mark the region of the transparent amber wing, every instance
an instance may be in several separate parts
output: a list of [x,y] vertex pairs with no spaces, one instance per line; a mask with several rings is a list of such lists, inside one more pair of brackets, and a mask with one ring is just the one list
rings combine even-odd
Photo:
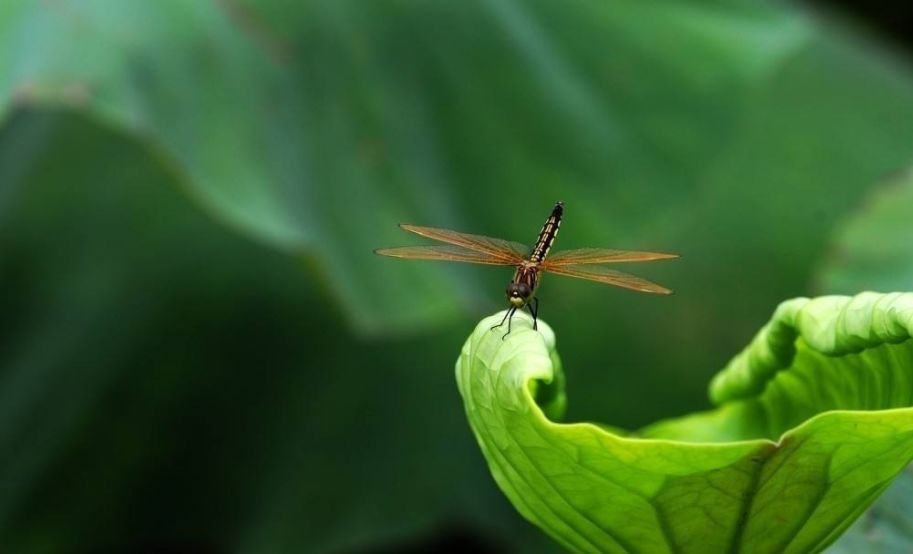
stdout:
[[542,268],[551,273],[589,280],[647,293],[662,294],[672,294],[671,290],[647,280],[624,272],[608,269],[602,266],[582,265],[558,265],[560,266]]
[[501,265],[515,265],[525,258],[528,251],[527,247],[519,243],[485,236],[462,233],[451,230],[418,226],[407,224],[401,224],[400,227],[418,235],[465,248],[475,252],[484,254],[504,262],[510,262]]
[[416,246],[387,248],[375,250],[375,253],[386,256],[409,259],[435,260],[461,262],[480,264],[505,266],[510,265],[515,265],[515,262],[492,256],[488,254],[474,251],[454,245],[436,245],[432,246]]
[[635,262],[640,262],[676,258],[678,254],[607,249],[593,248],[582,248],[578,249],[560,251],[554,254],[543,263],[543,267],[548,268],[566,265]]

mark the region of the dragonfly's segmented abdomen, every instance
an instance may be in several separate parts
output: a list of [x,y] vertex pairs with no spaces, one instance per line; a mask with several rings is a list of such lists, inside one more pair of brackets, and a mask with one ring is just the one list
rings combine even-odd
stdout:
[[547,255],[558,233],[563,213],[563,202],[558,202],[543,226],[530,256],[530,260],[534,262],[542,262]]

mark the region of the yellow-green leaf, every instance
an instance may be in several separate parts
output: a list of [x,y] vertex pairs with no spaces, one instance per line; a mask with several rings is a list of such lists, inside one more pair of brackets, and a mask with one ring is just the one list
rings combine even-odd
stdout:
[[[540,332],[533,331],[527,317],[515,322],[515,330],[502,341],[503,332],[489,330],[500,316],[483,319],[467,341],[457,363],[457,379],[471,425],[497,483],[522,515],[574,552],[818,552],[832,542],[886,488],[913,456],[913,294],[863,294],[853,297],[836,296],[785,301],[749,345],[713,381],[711,389],[715,410],[655,424],[627,436],[591,423],[558,423],[564,400],[562,371],[552,330],[540,321]],[[625,371],[608,363],[599,371]]]

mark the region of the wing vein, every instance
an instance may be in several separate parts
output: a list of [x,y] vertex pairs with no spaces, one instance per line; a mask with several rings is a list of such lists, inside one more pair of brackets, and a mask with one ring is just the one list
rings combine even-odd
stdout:
[[528,250],[526,246],[515,242],[479,235],[468,234],[445,229],[418,226],[407,224],[401,224],[400,227],[407,231],[435,240],[487,255],[511,264],[516,264],[524,259]]
[[546,268],[570,265],[641,262],[677,258],[677,254],[654,252],[591,248],[575,249],[556,252],[544,262]]
[[568,266],[547,267],[546,271],[556,274],[583,279],[648,293],[659,294],[672,294],[671,290],[643,278],[623,272],[599,266],[579,265],[566,265]]
[[499,258],[483,253],[452,245],[434,245],[430,246],[414,246],[387,248],[375,250],[376,254],[387,256],[408,259],[437,260],[501,266],[514,265],[512,261]]

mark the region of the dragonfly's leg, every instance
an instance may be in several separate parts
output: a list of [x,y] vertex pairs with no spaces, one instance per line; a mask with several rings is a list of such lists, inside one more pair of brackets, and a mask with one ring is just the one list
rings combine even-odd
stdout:
[[532,301],[527,305],[532,315],[533,319],[533,329],[537,331],[537,320],[538,308],[539,302],[537,297],[533,297]]
[[512,319],[514,314],[517,309],[516,307],[511,307],[507,315],[509,316],[507,320],[508,322],[508,328],[507,333],[506,333],[502,336],[502,340],[504,340],[509,333],[510,335],[511,329]]
[[501,327],[508,318],[508,316],[512,315],[512,313],[516,309],[512,307],[508,310],[507,310],[504,317],[500,323],[491,327],[491,329],[495,329],[496,328]]

